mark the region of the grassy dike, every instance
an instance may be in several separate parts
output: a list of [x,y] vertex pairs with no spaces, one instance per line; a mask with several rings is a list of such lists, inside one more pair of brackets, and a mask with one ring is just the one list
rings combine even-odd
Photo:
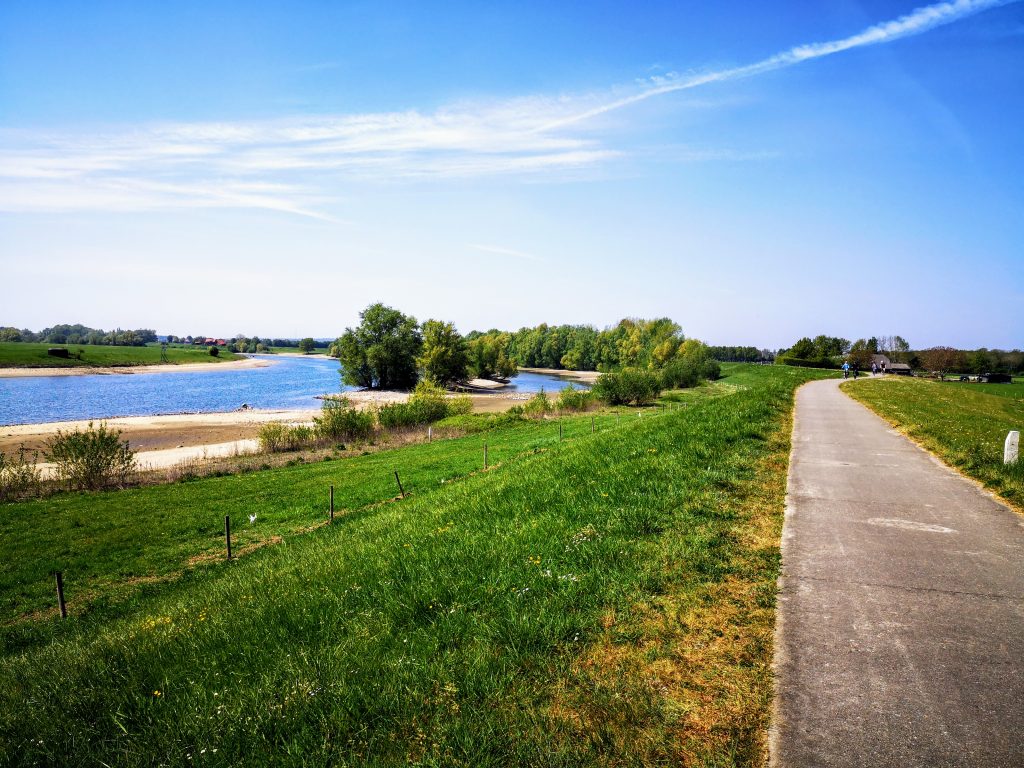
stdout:
[[[61,345],[41,343],[9,342],[0,342],[0,368],[11,367],[42,368],[63,368],[120,367],[161,364],[161,350],[159,345],[137,347],[98,345]],[[168,362],[172,364],[193,363],[214,363],[240,359],[238,355],[225,348],[219,348],[218,357],[211,356],[206,346],[194,347],[169,345],[166,351]],[[73,357],[61,358],[48,355],[47,350],[54,347],[65,347]]]
[[[793,390],[815,371],[743,368],[706,396],[678,410],[626,420],[619,426],[510,456],[499,466],[352,515],[231,562],[189,569],[181,578],[143,590],[128,604],[98,608],[77,619],[27,622],[48,628],[35,639],[24,638],[0,660],[0,764],[219,765],[266,764],[560,765],[763,765],[771,695],[771,645]],[[308,505],[304,474],[325,471],[320,465],[188,484],[197,491],[192,503],[221,511],[231,494],[214,496],[219,483],[269,481]],[[419,447],[385,454],[400,463]],[[146,492],[182,492],[171,486]],[[23,505],[0,508],[3,517]]]
[[885,377],[844,383],[843,390],[946,462],[974,478],[1024,512],[1024,461],[1010,466],[1003,464],[1003,448],[1007,433],[1012,430],[1024,431],[1024,384],[969,384],[897,377]]

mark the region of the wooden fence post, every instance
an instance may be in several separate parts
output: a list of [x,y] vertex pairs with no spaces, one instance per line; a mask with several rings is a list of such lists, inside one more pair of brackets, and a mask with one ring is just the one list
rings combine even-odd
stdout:
[[56,590],[60,615],[62,619],[67,619],[67,611],[64,593],[63,579],[61,571],[55,571]]
[[402,485],[400,480],[398,471],[394,471],[394,475],[400,491],[400,497],[404,499],[405,495]]
[[228,560],[232,559],[231,542],[230,520],[230,516],[225,515],[225,537],[227,558]]

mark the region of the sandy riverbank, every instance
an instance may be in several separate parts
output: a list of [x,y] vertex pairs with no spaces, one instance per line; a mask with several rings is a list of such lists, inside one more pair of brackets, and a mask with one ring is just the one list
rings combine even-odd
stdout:
[[[259,430],[263,424],[274,421],[295,424],[310,424],[319,411],[315,409],[294,409],[290,410],[251,410],[215,413],[125,417],[102,420],[109,428],[121,431],[122,436],[137,453],[140,464],[156,467],[170,466],[184,459],[231,455],[255,450]],[[12,455],[23,445],[30,450],[40,450],[58,430],[66,431],[86,427],[89,422],[84,420],[0,427],[0,453]],[[504,412],[526,396],[504,395],[471,395],[475,412]],[[407,401],[408,393],[367,391],[345,393],[351,401],[361,407]]]
[[[232,455],[255,451],[260,426],[271,421],[311,424],[319,409],[263,410],[248,409],[243,411],[212,413],[124,417],[103,420],[109,428],[120,430],[123,437],[137,453],[140,465],[155,468],[169,467],[185,459]],[[57,431],[86,427],[89,422],[84,420],[0,427],[0,453],[13,454],[23,445],[30,450],[40,450]],[[504,392],[501,383],[482,381],[474,383],[489,391],[469,394],[475,413],[503,413],[516,404],[531,399],[532,393]],[[410,394],[402,392],[369,390],[344,393],[345,398],[362,408],[407,401]],[[592,372],[568,372],[545,369],[522,369],[528,371],[561,375],[589,384],[594,382],[599,374]],[[213,365],[213,369],[223,370],[225,366],[240,367],[257,367],[269,364],[265,360],[247,360]],[[164,370],[210,369],[209,364],[185,364],[177,366],[146,366],[141,368]],[[96,373],[97,369],[84,370],[70,369],[79,373]],[[62,368],[65,374],[35,373],[29,375],[65,375],[70,372]],[[130,372],[122,369],[111,369],[118,373]]]
[[[302,423],[311,421],[317,410],[251,410],[221,413],[190,414],[112,418],[103,421],[109,428],[119,430],[134,450],[143,452],[220,444],[255,438],[262,424],[272,421]],[[23,443],[29,449],[38,449],[59,430],[70,430],[87,427],[88,421],[70,421],[0,427],[0,452],[11,454]]]
[[543,368],[519,368],[521,372],[551,375],[574,380],[589,385],[593,385],[602,374],[596,371],[573,371],[557,369]]
[[265,367],[273,364],[273,361],[249,358],[215,363],[192,363],[105,367],[36,367],[0,368],[0,378],[41,377],[94,375],[116,375],[178,372],[182,373],[235,370]]

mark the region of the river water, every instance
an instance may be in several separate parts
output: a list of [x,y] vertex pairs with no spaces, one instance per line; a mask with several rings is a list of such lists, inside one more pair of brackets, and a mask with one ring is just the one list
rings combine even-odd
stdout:
[[[215,370],[192,372],[165,372],[126,375],[110,374],[0,378],[0,425],[6,425],[150,415],[233,411],[245,403],[254,408],[277,409],[319,408],[318,395],[355,389],[341,384],[338,360],[318,356],[301,358],[256,355],[272,363],[262,368]],[[544,374],[520,373],[503,392],[560,391],[568,382],[564,379]]]

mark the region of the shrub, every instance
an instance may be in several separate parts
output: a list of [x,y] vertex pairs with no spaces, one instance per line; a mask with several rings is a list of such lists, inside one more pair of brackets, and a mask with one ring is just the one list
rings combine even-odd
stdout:
[[718,362],[710,358],[698,360],[674,360],[668,363],[661,371],[661,385],[663,389],[691,388],[698,385],[705,380],[716,380],[720,375],[720,366]]
[[41,490],[42,482],[41,473],[37,465],[38,453],[34,451],[30,452],[22,444],[18,451],[17,457],[8,457],[0,451],[0,502],[9,501],[37,496]]
[[382,428],[389,429],[418,426],[433,423],[454,415],[467,414],[472,411],[472,401],[468,396],[448,397],[445,390],[432,381],[425,379],[419,383],[406,403],[392,403],[381,406],[378,410],[378,420]]
[[215,346],[211,346],[207,349],[210,356],[215,357],[219,356],[219,348]]
[[550,400],[542,388],[536,395],[524,404],[523,409],[523,413],[528,417],[541,417],[553,410]]
[[331,442],[356,441],[370,437],[373,433],[374,427],[374,416],[372,412],[357,410],[346,397],[339,399],[324,399],[320,416],[313,419],[317,438]]
[[568,384],[560,393],[557,402],[557,408],[561,411],[584,411],[587,409],[594,398],[591,392],[587,390],[576,389],[572,384]]
[[261,451],[269,453],[278,452],[288,450],[288,429],[287,425],[277,422],[269,422],[262,425],[259,430],[258,437]]
[[288,427],[288,434],[291,450],[297,450],[304,447],[312,446],[316,441],[315,439],[317,434],[315,428],[311,426],[303,424],[298,424]]
[[809,359],[784,356],[776,358],[776,364],[802,367],[828,369],[834,369],[838,367],[836,363],[830,360],[825,360]]
[[90,422],[85,430],[76,429],[68,432],[59,430],[46,444],[45,458],[54,464],[57,479],[73,490],[94,490],[113,486],[122,487],[127,484],[136,470],[135,453],[129,446],[128,442],[120,440],[121,430],[109,430],[102,421],[97,428]]
[[449,413],[449,405],[445,390],[428,378],[418,383],[408,401],[410,408],[411,417],[419,424],[431,423],[446,417]]
[[449,416],[466,415],[472,413],[473,407],[473,400],[467,395],[459,395],[457,396],[448,398],[448,412]]
[[631,404],[642,405],[655,401],[662,389],[660,377],[648,371],[626,370],[618,373],[608,373],[601,376],[594,385],[593,391],[595,396],[610,405],[620,405]]

